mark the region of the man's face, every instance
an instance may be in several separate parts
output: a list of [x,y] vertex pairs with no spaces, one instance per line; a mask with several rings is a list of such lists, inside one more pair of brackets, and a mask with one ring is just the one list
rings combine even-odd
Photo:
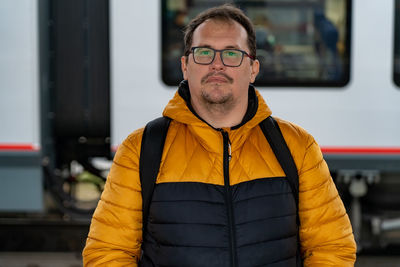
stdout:
[[[249,83],[253,83],[259,70],[259,63],[256,59],[251,65],[251,58],[244,56],[242,63],[239,67],[230,67],[224,66],[221,60],[219,51],[215,56],[214,61],[209,65],[201,65],[194,62],[193,57],[193,53],[189,55],[186,62],[186,57],[181,57],[182,70],[184,79],[188,80],[193,106],[200,105],[205,106],[217,104],[223,104],[227,110],[233,108],[237,105],[247,105]],[[196,28],[193,34],[192,47],[204,46],[216,49],[223,49],[232,48],[250,52],[247,43],[247,33],[243,26],[235,21],[228,22],[215,20],[207,20]]]

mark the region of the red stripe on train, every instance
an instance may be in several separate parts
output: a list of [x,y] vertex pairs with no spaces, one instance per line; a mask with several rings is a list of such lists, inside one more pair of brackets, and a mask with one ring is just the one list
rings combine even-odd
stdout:
[[0,151],[38,151],[40,150],[38,146],[31,144],[1,144],[0,142]]

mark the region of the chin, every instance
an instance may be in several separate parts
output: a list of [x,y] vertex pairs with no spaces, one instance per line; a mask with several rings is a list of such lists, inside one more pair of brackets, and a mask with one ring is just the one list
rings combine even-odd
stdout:
[[224,104],[230,102],[233,98],[232,94],[225,94],[216,92],[212,92],[210,93],[204,93],[202,96],[204,101],[210,104]]
[[219,91],[224,90],[222,91],[230,90],[230,87],[231,85],[225,82],[211,82],[213,83],[209,83],[205,85],[206,90]]

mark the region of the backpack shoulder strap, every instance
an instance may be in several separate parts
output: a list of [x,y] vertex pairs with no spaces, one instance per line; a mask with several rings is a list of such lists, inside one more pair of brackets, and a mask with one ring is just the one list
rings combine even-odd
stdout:
[[160,117],[149,122],[146,126],[144,130],[141,144],[141,148],[139,164],[139,172],[142,191],[142,199],[143,203],[142,207],[143,219],[143,239],[148,219],[149,210],[154,188],[159,170],[164,144],[171,119],[167,117]]
[[297,224],[300,224],[298,212],[299,192],[299,181],[298,172],[295,163],[288,147],[285,141],[278,124],[275,119],[271,115],[259,124],[261,129],[270,145],[287,178],[296,203],[297,219]]

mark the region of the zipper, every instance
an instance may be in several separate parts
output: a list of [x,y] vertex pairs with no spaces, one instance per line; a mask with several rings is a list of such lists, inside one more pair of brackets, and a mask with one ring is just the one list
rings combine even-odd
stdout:
[[237,262],[236,239],[235,231],[234,227],[235,225],[234,220],[233,207],[232,196],[232,192],[229,179],[229,164],[231,157],[231,145],[227,131],[221,130],[223,138],[223,167],[224,179],[225,199],[227,211],[228,218],[229,236],[229,240],[230,256],[231,266],[234,267],[238,266]]

